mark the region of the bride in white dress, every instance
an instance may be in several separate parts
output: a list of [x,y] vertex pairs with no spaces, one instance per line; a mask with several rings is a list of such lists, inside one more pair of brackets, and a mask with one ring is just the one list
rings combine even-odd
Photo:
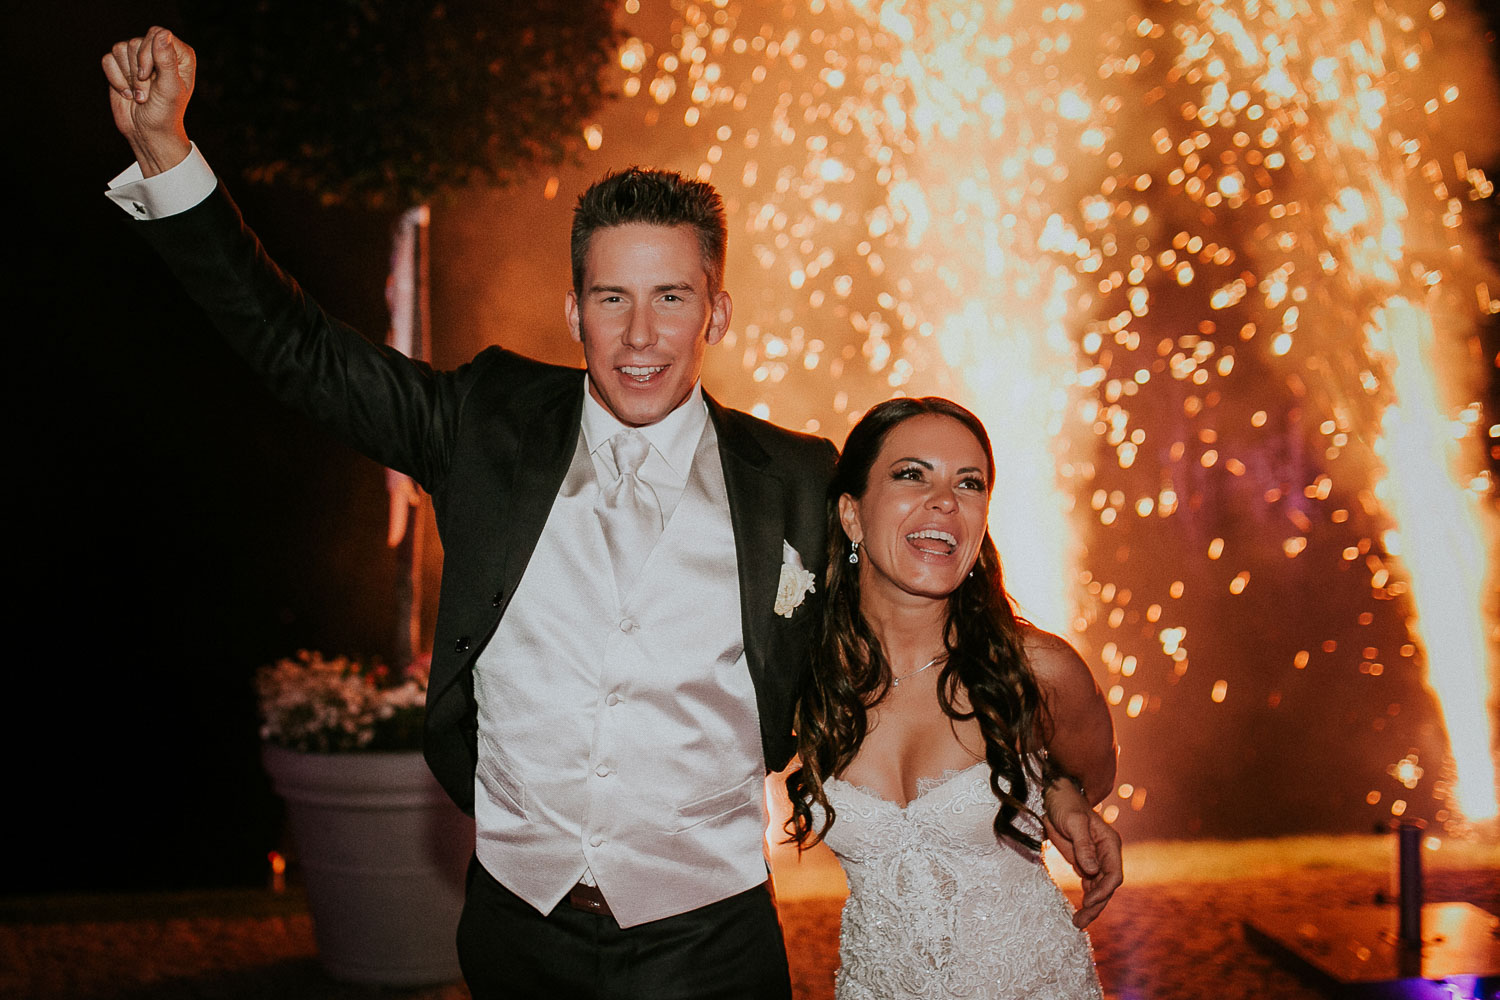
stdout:
[[[841,1000],[940,1000],[944,998],[1072,1000],[1102,996],[1085,927],[1121,882],[1118,837],[1083,801],[1098,803],[1113,787],[1116,749],[1107,705],[1085,663],[1064,640],[1017,620],[1003,587],[999,560],[986,526],[995,468],[989,440],[976,416],[951,401],[930,398],[891,400],[872,409],[848,435],[831,492],[828,603],[813,669],[799,700],[797,725],[802,765],[787,781],[794,812],[787,829],[802,848],[824,838],[843,864],[850,890],[843,916],[836,995]],[[1041,863],[1040,842],[1049,836],[1083,877],[1084,901],[1076,915]]]

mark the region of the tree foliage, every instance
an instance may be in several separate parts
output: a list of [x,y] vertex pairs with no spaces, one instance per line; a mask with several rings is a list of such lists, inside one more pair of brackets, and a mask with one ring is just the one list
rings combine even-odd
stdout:
[[562,162],[576,147],[583,124],[604,97],[602,75],[619,41],[612,0],[301,0],[204,0],[184,6],[184,35],[195,42],[200,61],[198,105],[213,107],[194,127],[258,181],[277,181],[315,192],[327,203],[347,201],[388,208],[425,202],[437,193],[474,183],[504,186],[533,165]]

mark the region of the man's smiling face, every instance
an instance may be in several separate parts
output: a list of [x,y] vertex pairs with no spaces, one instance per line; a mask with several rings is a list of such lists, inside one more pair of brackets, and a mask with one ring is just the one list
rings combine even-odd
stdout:
[[596,231],[590,239],[582,292],[568,291],[565,309],[571,333],[583,346],[593,397],[624,424],[639,427],[656,423],[684,401],[700,377],[705,349],[722,339],[729,325],[732,307],[727,292],[711,292],[696,230],[686,225],[665,226],[633,223]]

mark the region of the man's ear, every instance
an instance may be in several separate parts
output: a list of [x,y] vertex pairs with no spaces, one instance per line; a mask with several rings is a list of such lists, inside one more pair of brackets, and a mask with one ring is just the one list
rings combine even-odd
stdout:
[[582,334],[578,298],[575,290],[569,289],[565,298],[565,316],[571,335],[575,342],[582,343]]
[[707,344],[714,345],[721,341],[729,329],[732,316],[732,299],[727,291],[721,290],[713,298],[709,324],[705,337]]
[[858,510],[858,502],[849,494],[845,493],[840,496],[838,500],[839,519],[845,533],[852,542],[862,542],[864,533]]

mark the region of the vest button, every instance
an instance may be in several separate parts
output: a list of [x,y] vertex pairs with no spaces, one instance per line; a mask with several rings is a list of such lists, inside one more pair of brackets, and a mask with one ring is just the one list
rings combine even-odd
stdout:
[[595,834],[590,837],[590,845],[597,848],[603,845],[605,838],[601,835]]
[[612,692],[605,699],[607,705],[611,707],[616,706],[621,700],[619,695]]
[[611,770],[606,764],[599,764],[595,770],[596,775],[602,778],[611,775]]
[[460,653],[466,652],[470,647],[470,641],[469,637],[465,636],[457,639],[454,644],[455,652]]

